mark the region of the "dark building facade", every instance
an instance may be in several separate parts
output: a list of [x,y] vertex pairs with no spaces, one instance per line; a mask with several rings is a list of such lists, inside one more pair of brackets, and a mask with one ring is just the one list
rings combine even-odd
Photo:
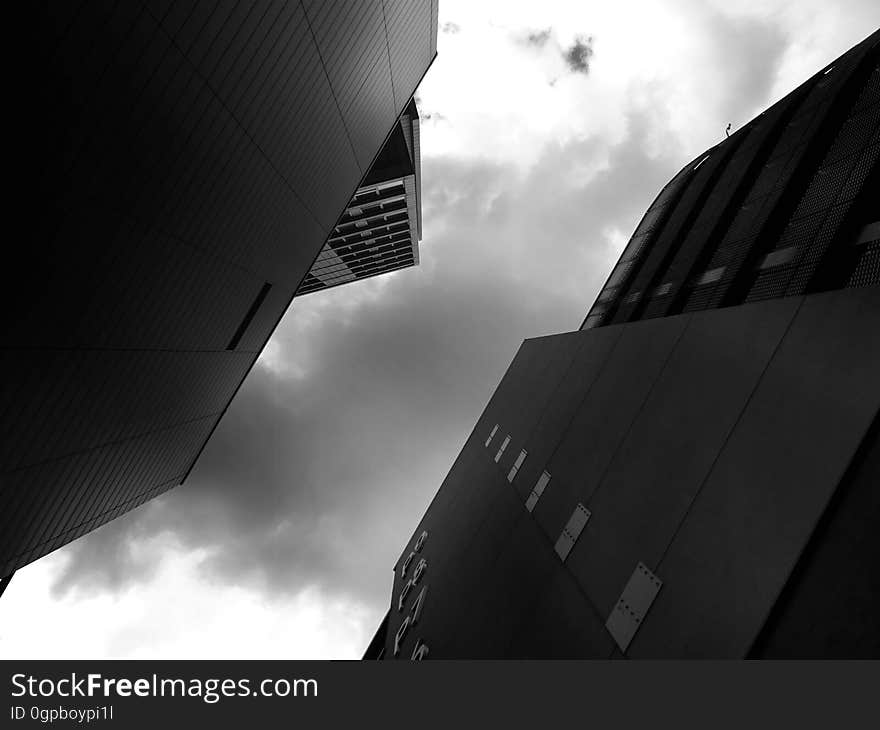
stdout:
[[579,331],[525,340],[397,563],[389,613],[366,652],[366,658],[699,658],[880,656],[880,530],[880,446],[877,439],[880,398],[880,191],[877,160],[880,147],[879,30],[714,148],[691,161],[665,186],[637,228]]
[[419,260],[419,242],[421,238],[421,198],[420,125],[416,102],[411,100],[364,179],[336,224],[313,266],[297,291],[297,296],[416,265]]
[[236,391],[327,242],[356,191],[408,115],[414,91],[436,54],[437,0],[324,1],[231,3],[150,1],[133,3],[64,2],[21,8],[28,17],[13,25],[28,35],[28,78],[13,95],[24,120],[15,143],[28,154],[18,186],[27,191],[26,205],[13,213],[23,229],[0,269],[5,327],[0,357],[0,577],[15,570],[183,482]]

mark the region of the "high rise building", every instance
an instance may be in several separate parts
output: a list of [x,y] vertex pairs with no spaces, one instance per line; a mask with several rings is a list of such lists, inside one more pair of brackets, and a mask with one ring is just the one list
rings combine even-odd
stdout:
[[[389,156],[397,161],[401,129],[414,141],[412,95],[436,54],[437,0],[405,0],[220,3],[149,1],[140,3],[59,3],[21,8],[29,16],[14,26],[29,35],[26,79],[11,95],[23,121],[14,146],[26,154],[25,176],[12,176],[28,203],[12,213],[22,230],[0,268],[5,326],[0,361],[0,589],[15,570],[183,482],[225,410],[309,271],[321,278],[317,260],[325,243],[357,277],[362,273],[338,250],[339,229],[355,217],[350,201],[362,185],[381,199],[385,187],[371,184]],[[391,257],[377,233],[375,250],[386,269],[405,260]],[[417,176],[417,155],[400,177],[407,187]],[[417,198],[407,197],[407,221],[417,217]],[[388,234],[397,252],[398,228],[388,218]]]
[[419,114],[413,99],[407,106],[380,153],[337,222],[314,264],[297,291],[297,296],[416,265],[420,259],[418,245],[421,238],[421,184]]
[[880,553],[880,424],[880,203],[877,160],[880,147],[879,30],[716,146],[691,161],[664,187],[637,228],[579,331],[525,340],[395,567],[390,610],[365,658],[631,658],[880,657],[880,587],[875,557]]

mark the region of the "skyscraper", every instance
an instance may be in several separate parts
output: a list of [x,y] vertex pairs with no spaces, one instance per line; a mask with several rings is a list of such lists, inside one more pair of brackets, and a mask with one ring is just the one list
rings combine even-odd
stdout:
[[874,557],[880,553],[880,446],[878,442],[880,395],[880,213],[877,157],[880,150],[879,30],[732,135],[692,160],[664,187],[636,229],[579,331],[525,340],[395,566],[390,610],[365,658],[634,658],[849,657],[880,656],[880,588]]
[[394,147],[402,119],[411,119],[411,98],[436,53],[437,0],[356,2],[180,3],[153,0],[142,3],[62,3],[24,8],[29,17],[17,27],[35,36],[28,48],[28,81],[15,97],[26,123],[15,142],[28,154],[27,178],[15,180],[27,193],[28,209],[14,211],[22,230],[2,268],[5,332],[0,364],[0,577],[11,572],[182,482],[277,323],[335,229],[358,187],[381,163],[380,149]]

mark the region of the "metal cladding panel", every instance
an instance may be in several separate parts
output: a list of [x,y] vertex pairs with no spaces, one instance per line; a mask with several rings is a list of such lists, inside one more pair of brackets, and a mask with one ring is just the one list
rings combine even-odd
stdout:
[[639,628],[646,618],[648,612],[662,585],[662,581],[649,570],[643,563],[639,562],[623,590],[620,597],[609,615],[605,625],[610,634],[614,637],[620,651],[625,652]]
[[702,485],[800,305],[801,299],[787,298],[762,307],[746,306],[693,315],[677,344],[603,476],[600,484],[586,504],[594,514],[566,563],[602,615],[609,615],[636,563],[642,561],[653,570],[661,558]]
[[589,520],[591,512],[578,502],[571,516],[554,544],[554,549],[561,561],[565,561],[576,543],[583,529]]
[[91,450],[45,462],[3,476],[9,496],[16,500],[5,515],[11,527],[3,532],[1,570],[6,574],[132,508],[149,498],[179,484],[191,462],[194,451],[199,448],[215,423],[217,416],[213,415],[133,437],[123,442],[106,444]]
[[533,511],[533,515],[546,534],[555,541],[577,503],[581,502],[588,506],[590,497],[601,481],[616,452],[642,407],[658,374],[662,370],[685,326],[687,318],[679,317],[638,323],[635,327],[619,325],[611,326],[624,330],[601,372],[583,400],[546,468],[552,474],[553,479]]
[[[2,440],[0,457],[7,473],[67,455],[96,448],[102,444],[123,441],[153,430],[165,429],[193,418],[217,414],[223,410],[231,387],[242,379],[252,359],[251,352],[187,352],[84,349],[72,352],[62,350],[32,351],[14,355],[7,353],[7,372],[17,377],[23,389],[8,395],[8,409],[4,408]],[[55,376],[60,372],[68,373],[71,380],[54,383],[58,393],[46,387],[43,378]]]
[[[246,17],[262,15],[263,7],[251,4],[245,16],[233,2],[213,6],[205,22],[196,11],[172,37],[185,51],[196,72],[216,93],[216,100],[233,114],[251,140],[286,183],[295,190],[325,229],[333,224],[360,174],[326,72],[301,4],[284,4],[271,26],[264,21],[259,30],[266,33],[261,44],[245,45],[250,36],[242,32],[230,34],[224,32],[231,25],[240,27]],[[243,46],[253,55],[245,65],[248,69],[255,65],[260,69],[255,76],[238,81],[237,67],[230,70],[222,60],[239,56]]]
[[[529,456],[518,472],[515,487],[523,498],[527,497],[540,475],[547,467],[560,441],[576,412],[605,365],[612,350],[621,334],[620,328],[602,328],[591,335],[575,333],[562,336],[575,339],[579,344],[570,367],[558,382],[546,404],[526,438],[525,443]],[[525,390],[531,389],[533,385],[521,382],[518,387]]]
[[418,85],[423,69],[427,68],[433,57],[430,48],[436,44],[437,25],[433,17],[432,0],[382,0],[388,41],[388,51],[394,84],[395,104],[398,114],[404,110]]
[[422,583],[430,588],[417,630],[405,641],[406,659],[417,636],[425,637],[430,648],[432,658],[441,658],[463,650],[468,642],[479,643],[477,635],[468,635],[467,631],[454,629],[450,623],[475,610],[474,596],[482,591],[491,574],[494,562],[524,510],[487,454],[479,452],[479,447],[473,445],[470,450],[472,457],[459,465],[454,478],[445,480],[441,492],[445,491],[443,508],[435,501],[404,550],[396,566],[386,655],[390,657],[395,634],[411,610],[413,601],[410,597],[402,612],[398,610],[399,597],[405,581],[400,574],[400,568],[423,530],[429,532],[420,554],[426,558],[427,566]]
[[[265,282],[265,276],[224,259],[201,247],[182,244],[179,239],[131,219],[90,206],[61,213],[65,234],[47,267],[47,278],[56,286],[40,291],[28,314],[13,322],[6,347],[36,348],[55,347],[72,348],[166,350],[224,350],[242,317]],[[83,246],[70,244],[84,239]]]
[[437,52],[437,32],[438,24],[439,0],[431,0],[431,25],[432,31],[430,34],[430,51],[431,58]]
[[384,58],[387,63],[387,47],[384,41],[384,19],[382,5],[378,0],[351,0],[330,4],[314,0],[305,0],[303,4],[332,88],[341,109],[346,110],[356,97],[361,87],[368,81],[372,69],[377,61]]
[[499,424],[499,434],[495,437],[501,439],[508,432],[517,404],[511,394],[516,393],[520,380],[536,378],[542,364],[540,340],[526,340],[521,343],[501,381],[498,385],[476,427],[477,432],[481,430],[488,432],[495,424]]
[[[60,107],[69,109],[73,129],[83,132],[70,166],[45,166],[58,173],[61,195],[56,198],[65,208],[93,204],[104,216],[111,211],[133,219],[149,229],[156,228],[183,244],[202,248],[210,253],[251,269],[266,253],[275,254],[284,245],[296,251],[290,240],[320,235],[316,219],[285,181],[276,160],[271,159],[253,141],[254,131],[243,125],[231,98],[222,98],[213,92],[199,71],[181,51],[179,45],[144,12],[123,42],[124,51],[99,79],[79,73],[81,45],[67,43],[58,52],[58,62],[70,71],[69,86],[58,93],[82,96],[91,105],[76,110],[77,101],[63,101]],[[94,42],[99,48],[110,39],[93,29],[93,38],[82,38],[80,44]],[[143,37],[151,39],[139,56],[137,42]],[[268,122],[271,110],[261,108],[261,120]],[[112,58],[112,42],[101,53]],[[55,247],[62,249],[67,242],[63,236]],[[259,77],[247,89],[259,87]]]
[[546,471],[543,471],[541,475],[535,483],[535,485],[530,492],[525,502],[525,506],[528,512],[532,512],[535,506],[545,490],[552,478],[550,474]]
[[860,457],[853,463],[811,541],[750,652],[750,658],[823,659],[876,659],[880,652],[880,574],[872,557],[880,554],[880,533],[877,529],[880,507],[880,415],[862,445]]
[[[505,481],[501,472],[488,456],[472,446],[468,451],[467,458],[460,460],[443,484],[428,513],[408,543],[413,543],[424,529],[430,532],[431,551],[436,553],[431,564],[431,576],[461,567],[465,575],[468,567],[462,565],[467,559],[473,541],[484,525],[493,522],[487,519],[496,504],[509,493],[509,486]],[[399,557],[398,566],[405,560],[410,549],[406,547]],[[400,576],[395,575],[394,591],[398,592],[401,587]],[[475,553],[472,558],[479,563],[479,557]]]
[[580,329],[590,329],[609,322],[617,308],[623,301],[623,296],[633,276],[637,274],[647,255],[663,228],[664,223],[675,206],[681,193],[691,178],[697,158],[686,165],[663,188],[641,220],[593,305]]
[[478,659],[510,656],[511,640],[522,617],[531,614],[556,571],[560,570],[558,561],[548,552],[546,540],[517,500],[519,518],[502,544],[499,559],[495,560],[480,582],[480,593],[472,592],[468,598],[470,607],[449,647],[449,656]]
[[387,119],[395,114],[395,108],[382,3],[378,0],[367,2],[354,0],[334,5],[312,0],[305,3],[306,12],[343,118],[361,170],[365,173],[388,132]]
[[489,403],[478,426],[488,432],[495,423],[500,424],[499,433],[511,436],[511,440],[500,462],[508,471],[520,449],[530,450],[526,444],[535,423],[544,412],[557,387],[570,372],[581,343],[576,336],[564,335],[524,341],[511,366]]
[[[454,518],[459,497],[474,487],[469,487],[469,483],[476,484],[481,493],[486,489],[500,489],[500,485],[483,487],[483,479],[492,480],[497,476],[500,483],[500,471],[489,465],[491,460],[488,454],[482,454],[468,442],[459,455],[431,503],[425,517],[411,536],[410,544],[417,539],[422,530],[428,529],[434,532],[434,527],[439,524],[445,524]],[[406,558],[409,548],[405,547],[399,557],[398,564]],[[456,528],[456,532],[461,532],[463,528]],[[488,498],[491,502],[491,493]]]
[[657,570],[665,585],[628,652],[632,657],[743,657],[748,652],[880,406],[880,341],[865,334],[880,331],[880,285],[809,296],[802,305]]
[[[391,76],[385,73],[374,73],[359,91],[356,97],[343,113],[350,131],[350,137],[359,163],[362,169],[367,170],[378,146],[382,143],[388,130],[385,125],[389,114],[394,110]],[[376,63],[377,70],[388,68],[387,58],[380,58]]]
[[506,659],[604,659],[610,657],[614,647],[613,642],[603,626],[604,619],[600,617],[569,574],[563,570],[555,570],[552,580],[541,593],[540,599],[533,613],[527,616],[517,628],[506,652]]
[[847,283],[847,286],[861,286],[880,283],[880,240],[877,240],[865,245],[865,249],[861,254],[855,267]]
[[702,155],[692,167],[692,177],[660,233],[652,244],[631,284],[621,295],[621,301],[611,321],[618,323],[629,321],[631,317],[652,294],[682,240],[687,234],[699,210],[714,185],[716,174],[728,157],[728,150],[735,147],[741,136],[729,139]]
[[[0,398],[0,470],[5,488],[0,496],[0,566],[12,571],[182,481],[290,300],[397,117],[381,3],[320,3],[311,26],[301,3],[172,3],[156,1],[139,4],[73,3],[50,9],[28,6],[38,84],[23,88],[21,104],[32,111],[21,145],[34,153],[21,188],[32,190],[21,244],[10,250],[0,288],[8,325],[0,355],[4,388]],[[395,70],[409,96],[428,66],[432,7],[406,7],[394,41],[413,50],[399,58]]]

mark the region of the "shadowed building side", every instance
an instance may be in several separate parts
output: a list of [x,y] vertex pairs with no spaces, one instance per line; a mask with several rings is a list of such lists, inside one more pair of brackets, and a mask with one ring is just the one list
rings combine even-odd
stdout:
[[31,34],[28,81],[13,93],[25,119],[17,143],[29,155],[18,186],[27,192],[25,206],[14,213],[22,232],[0,272],[5,324],[0,353],[0,577],[7,574],[182,483],[352,198],[400,120],[436,52],[437,0],[212,4],[151,0],[143,3],[65,3],[23,7],[22,32]]
[[644,216],[579,331],[525,340],[395,566],[390,611],[368,655],[388,659],[461,658],[695,658],[880,657],[880,594],[874,557],[880,550],[880,447],[877,440],[880,399],[880,280],[877,195],[880,142],[879,30],[712,149],[694,158],[666,185]]

